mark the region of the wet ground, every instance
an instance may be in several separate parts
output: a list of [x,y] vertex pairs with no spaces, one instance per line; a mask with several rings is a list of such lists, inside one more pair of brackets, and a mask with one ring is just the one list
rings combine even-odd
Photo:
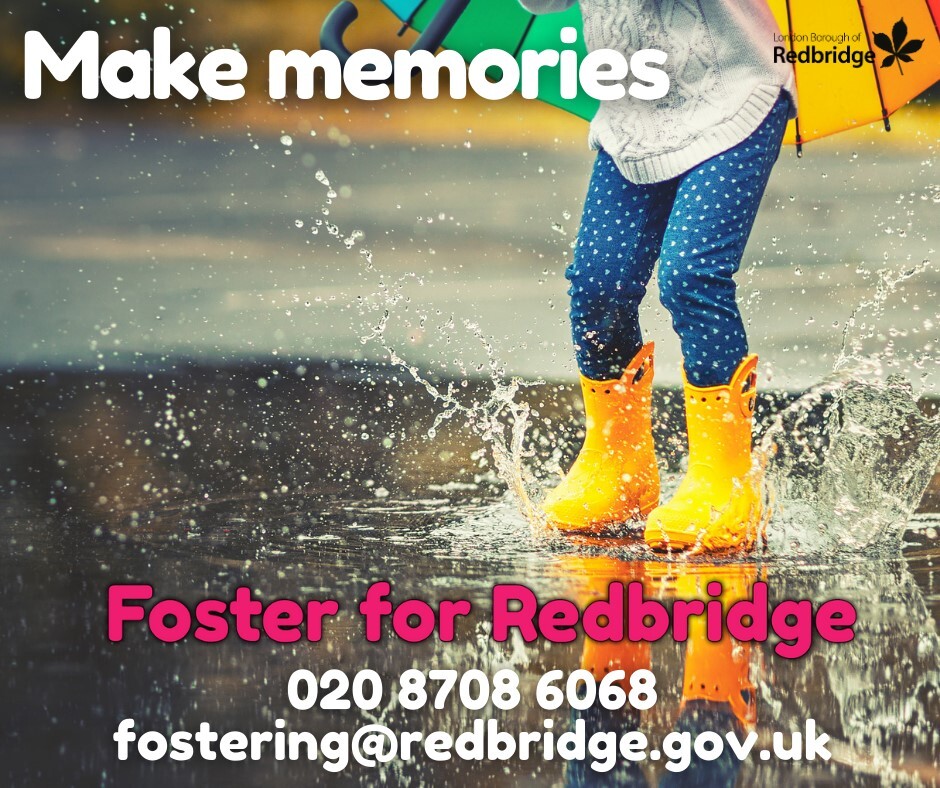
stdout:
[[[589,667],[597,656],[583,640],[547,647],[492,643],[482,614],[466,621],[453,645],[364,644],[355,618],[342,614],[321,644],[159,644],[138,632],[118,646],[105,639],[105,587],[114,582],[146,581],[187,602],[249,585],[264,599],[333,597],[353,604],[373,581],[388,579],[397,598],[467,598],[484,611],[494,582],[524,582],[540,596],[595,599],[612,580],[641,580],[648,594],[669,600],[718,578],[736,595],[766,579],[773,600],[848,598],[860,611],[856,639],[850,644],[815,643],[808,657],[790,662],[764,647],[688,650],[670,642],[613,654],[624,665],[652,667],[660,681],[661,700],[649,714],[594,720],[615,731],[638,725],[654,738],[690,723],[689,680],[705,665],[727,665],[734,685],[747,693],[762,743],[812,716],[833,739],[831,763],[720,763],[696,773],[702,785],[827,785],[936,784],[940,759],[940,506],[937,337],[936,204],[928,153],[812,146],[800,163],[787,150],[772,179],[740,279],[753,343],[763,356],[758,445],[768,456],[768,488],[776,504],[766,546],[758,555],[677,563],[646,552],[633,532],[595,541],[566,539],[533,526],[521,512],[572,458],[582,436],[578,405],[571,377],[562,273],[590,160],[586,152],[351,146],[243,133],[207,138],[148,127],[94,127],[1,130],[0,261],[0,570],[3,739],[0,774],[9,785],[301,785],[320,775],[308,764],[117,763],[110,732],[127,715],[156,730],[197,726],[204,719],[223,729],[269,730],[278,718],[315,733],[375,721],[372,716],[290,710],[284,686],[293,669],[374,668],[389,682],[405,668],[516,669],[527,687],[546,669]],[[421,762],[376,773],[353,768],[336,784],[578,784],[579,775],[558,761],[488,765]],[[659,345],[656,439],[668,487],[675,484],[685,451],[675,343],[652,297],[644,323]],[[451,705],[442,711],[374,714],[388,725],[461,730],[473,716]],[[661,763],[620,775],[622,785],[668,784]],[[537,727],[547,714],[531,707],[504,720],[512,730]],[[841,356],[860,366],[875,353],[876,368],[828,377]],[[706,712],[727,727],[744,715],[719,704]],[[506,380],[514,374],[549,380],[515,389]],[[414,370],[384,363],[392,347]]]
[[[426,437],[440,408],[423,387],[391,367],[312,364],[205,369],[181,364],[149,375],[56,373],[3,375],[2,595],[6,783],[13,785],[271,785],[310,784],[316,767],[295,764],[117,763],[110,735],[119,720],[130,715],[151,730],[194,728],[204,720],[223,730],[269,730],[280,717],[292,728],[321,732],[375,722],[422,729],[469,729],[474,715],[451,704],[439,712],[296,712],[286,703],[286,682],[293,669],[374,668],[387,682],[409,667],[495,670],[512,666],[531,690],[542,671],[589,666],[596,657],[582,641],[550,646],[491,642],[483,612],[463,623],[453,644],[364,643],[357,618],[342,614],[320,644],[159,644],[138,631],[118,646],[105,638],[105,588],[115,582],[151,582],[163,593],[192,602],[249,584],[262,599],[336,597],[350,609],[373,581],[389,579],[395,598],[466,599],[485,612],[494,582],[526,583],[540,596],[588,601],[602,595],[611,581],[643,581],[647,595],[667,599],[717,578],[740,599],[758,579],[768,581],[772,600],[846,598],[859,610],[857,637],[851,644],[816,643],[807,658],[788,662],[772,653],[773,644],[733,649],[698,642],[710,665],[734,663],[733,680],[747,689],[761,742],[811,716],[833,738],[831,763],[709,763],[696,772],[703,785],[828,785],[931,784],[938,779],[940,695],[939,486],[935,478],[913,517],[898,499],[882,513],[897,526],[866,549],[837,550],[817,538],[828,528],[846,542],[854,535],[836,512],[793,516],[782,506],[766,550],[753,557],[673,563],[646,552],[635,535],[576,541],[534,530],[492,467],[492,449],[457,416]],[[353,766],[336,784],[394,781],[410,784],[579,784],[562,762],[435,764],[425,760],[377,774]],[[664,640],[648,649],[627,646],[614,656],[624,665],[653,667],[662,693],[654,711],[593,721],[612,731],[640,727],[654,738],[689,723],[684,691],[696,664],[681,646]],[[525,465],[547,474],[556,444],[564,445],[563,465],[579,441],[570,415],[577,402],[571,387],[528,388],[517,398],[531,407]],[[891,456],[899,473],[879,474],[866,484],[888,488],[899,475],[921,476],[940,445],[935,403],[923,402],[904,416],[911,431],[881,436],[883,456],[869,445],[854,474]],[[673,391],[657,392],[658,453],[673,479],[683,450],[681,420]],[[824,429],[832,398],[824,399],[800,415],[798,429],[836,454],[842,436]],[[511,731],[537,727],[549,716],[561,730],[570,717],[531,708],[501,718]],[[799,402],[791,395],[763,396],[758,410],[763,434],[773,434],[772,416]],[[623,775],[621,785],[667,785],[663,765],[647,764]],[[863,431],[844,391],[838,415],[849,438]],[[481,378],[461,391],[466,402],[490,398],[492,383]],[[718,727],[735,724],[726,707],[708,718]],[[807,475],[825,479],[822,466]]]

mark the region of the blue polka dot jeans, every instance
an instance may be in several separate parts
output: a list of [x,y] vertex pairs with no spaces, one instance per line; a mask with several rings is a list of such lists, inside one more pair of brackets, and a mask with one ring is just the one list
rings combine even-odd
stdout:
[[593,170],[572,261],[565,272],[570,284],[572,332],[580,373],[593,380],[618,378],[643,343],[637,313],[658,257],[659,297],[671,316],[674,329],[680,337],[687,381],[696,386],[725,385],[748,352],[747,338],[736,301],[735,276],[771,170],[778,156],[789,110],[789,99],[783,94],[761,124],[746,140],[672,180],[650,184],[635,184],[626,180],[605,151],[599,151]]

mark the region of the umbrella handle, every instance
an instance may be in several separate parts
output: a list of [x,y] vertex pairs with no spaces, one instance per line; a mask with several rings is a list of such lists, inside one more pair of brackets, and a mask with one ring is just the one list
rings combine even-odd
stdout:
[[320,47],[333,52],[344,66],[346,62],[352,53],[348,49],[343,42],[343,35],[352,23],[358,16],[358,10],[354,4],[348,0],[343,0],[332,9],[324,20],[320,33]]
[[[325,19],[320,32],[320,47],[335,53],[343,66],[352,54],[342,41],[346,31],[358,16],[358,8],[349,0],[344,0],[332,9]],[[411,48],[410,52],[425,51],[435,52],[442,44],[445,38],[469,4],[470,0],[445,0],[437,12]]]

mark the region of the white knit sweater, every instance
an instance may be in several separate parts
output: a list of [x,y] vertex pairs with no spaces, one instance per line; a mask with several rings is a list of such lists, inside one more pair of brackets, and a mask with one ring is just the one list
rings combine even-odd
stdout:
[[[791,96],[792,118],[797,104],[792,66],[773,62],[774,34],[780,30],[765,0],[580,0],[585,43],[589,51],[609,47],[629,57],[638,49],[651,48],[665,52],[668,58],[663,68],[670,77],[670,88],[663,100],[645,101],[627,96],[619,100],[602,102],[590,128],[590,146],[604,149],[614,160],[625,177],[635,183],[653,183],[671,179],[744,140],[765,118],[783,89]],[[532,13],[553,13],[570,7],[576,0],[519,0]]]

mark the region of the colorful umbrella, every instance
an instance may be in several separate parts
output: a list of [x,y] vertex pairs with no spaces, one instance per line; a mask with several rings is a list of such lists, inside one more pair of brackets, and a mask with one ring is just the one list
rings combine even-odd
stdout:
[[[805,142],[882,119],[889,130],[888,117],[895,111],[940,80],[940,0],[768,0],[785,40],[779,44],[792,51],[799,102],[799,117],[790,123],[785,140],[800,147]],[[512,52],[518,59],[523,49],[558,49],[562,26],[582,27],[577,5],[561,13],[533,16],[513,0],[382,0],[404,22],[400,34],[410,27],[422,32],[412,49],[435,51],[441,46],[457,51],[468,61],[485,49],[497,48]],[[539,99],[589,120],[594,115],[598,102],[582,92],[574,99],[561,99],[557,74],[545,68],[540,72]],[[349,0],[344,0],[327,17],[321,33],[321,46],[337,53],[343,60],[350,54],[342,42],[342,35],[359,13]],[[855,51],[856,63],[838,62],[839,52],[848,48],[849,61]],[[584,55],[583,41],[570,45]],[[856,60],[869,52],[874,54],[859,64]]]

